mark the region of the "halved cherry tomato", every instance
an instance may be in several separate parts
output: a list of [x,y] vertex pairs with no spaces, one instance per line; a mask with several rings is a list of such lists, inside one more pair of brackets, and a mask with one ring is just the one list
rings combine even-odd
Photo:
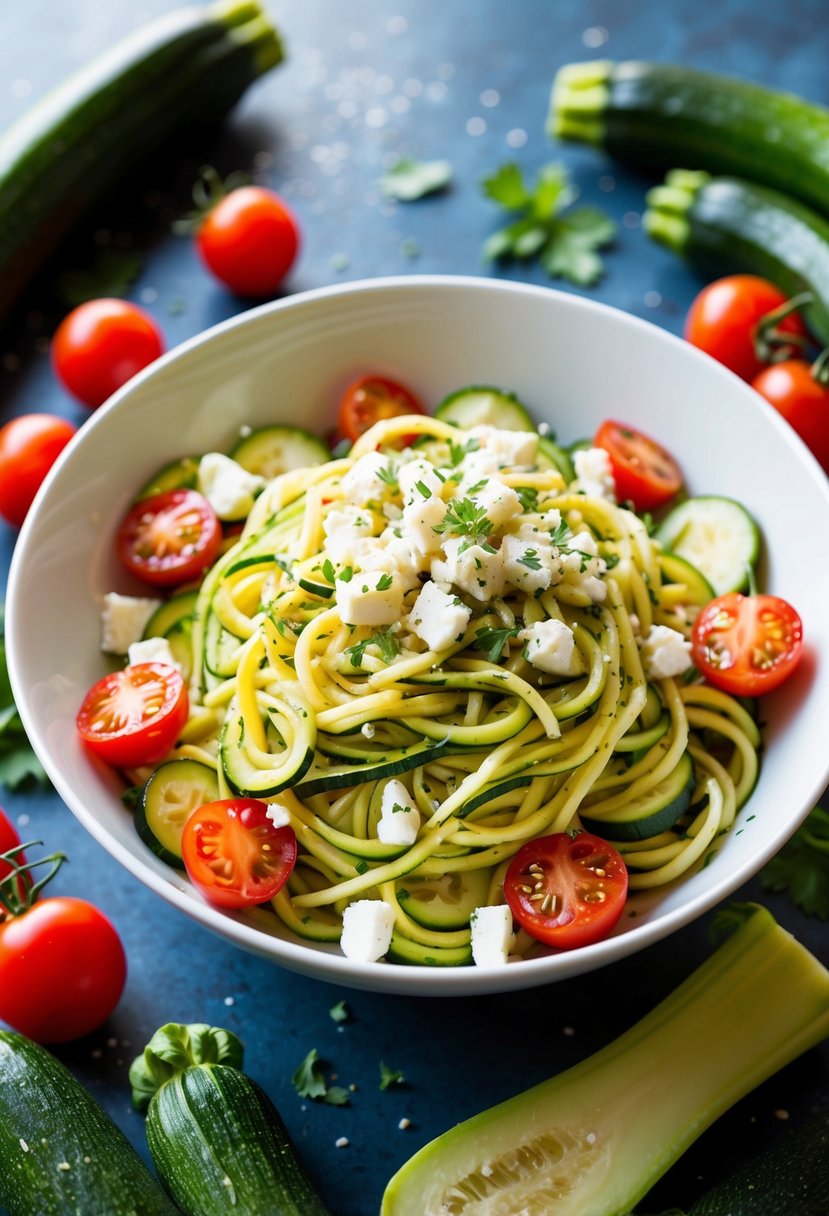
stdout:
[[[775,285],[760,277],[751,275],[735,275],[722,278],[708,285],[696,297],[687,316],[684,333],[685,339],[706,353],[747,381],[759,374],[765,364],[759,357],[755,346],[759,325],[768,315],[787,303],[787,297]],[[776,330],[805,338],[808,333],[798,313],[791,313],[775,325]]]
[[829,473],[829,386],[816,377],[810,364],[801,360],[787,360],[768,367],[752,380],[752,387],[772,405],[789,423],[810,449],[827,473]]
[[150,315],[138,306],[120,299],[102,298],[85,302],[68,314],[60,324],[53,338],[51,352],[53,367],[56,375],[65,388],[89,408],[97,407],[138,372],[158,358],[164,351],[164,340],[160,330]]
[[341,401],[338,419],[338,436],[354,442],[378,421],[411,414],[421,414],[425,412],[421,404],[408,389],[396,382],[382,377],[366,375],[353,382],[344,392]]
[[298,253],[300,238],[297,220],[284,200],[272,191],[256,186],[243,186],[228,193],[210,209],[198,230],[196,240],[198,251],[209,270],[234,293],[247,297],[263,297],[274,293],[290,269]]
[[764,594],[745,596],[738,593],[730,593],[711,600],[699,613],[692,629],[692,654],[695,665],[709,683],[736,696],[759,696],[777,687],[793,673],[801,657],[803,645],[802,622],[797,612],[787,601],[775,596]]
[[20,527],[41,484],[62,450],[74,436],[76,429],[68,420],[51,415],[37,413],[16,417],[0,428],[0,513],[10,524]]
[[235,798],[208,803],[195,810],[186,822],[182,837],[182,851],[185,867],[191,880],[210,903],[229,908],[241,908],[266,902],[278,893],[293,870],[297,854],[296,836],[290,826],[276,827],[268,817],[268,805],[254,798]]
[[650,510],[666,503],[678,492],[682,484],[682,474],[675,460],[662,446],[645,434],[624,423],[608,420],[601,425],[594,438],[594,445],[607,451],[610,461],[619,502],[631,501],[637,511]]
[[515,918],[528,933],[540,941],[560,949],[572,949],[591,944],[607,936],[619,920],[625,904],[628,886],[627,870],[621,855],[604,840],[585,832],[574,834],[559,833],[528,841],[513,858],[504,880],[504,895]]
[[197,579],[212,565],[218,555],[222,540],[221,524],[207,499],[195,490],[179,489],[165,492],[138,502],[130,509],[122,522],[117,535],[117,552],[127,568],[139,578],[154,585],[171,586]]
[[86,694],[76,718],[77,729],[87,748],[102,759],[118,767],[127,768],[156,763],[168,753],[176,741],[187,720],[189,709],[188,697],[182,676],[175,668],[159,661],[132,665],[104,676]]

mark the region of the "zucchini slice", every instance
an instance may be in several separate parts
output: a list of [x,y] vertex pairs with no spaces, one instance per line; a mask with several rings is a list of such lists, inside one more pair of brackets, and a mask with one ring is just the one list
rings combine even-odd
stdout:
[[543,435],[539,438],[538,457],[538,462],[543,468],[544,464],[551,466],[561,474],[567,484],[575,480],[575,470],[571,455],[548,435]]
[[489,425],[503,430],[532,431],[537,430],[526,408],[514,394],[490,386],[471,386],[452,393],[439,404],[434,416],[446,423],[465,429],[480,425]]
[[466,872],[456,872],[435,877],[422,877],[410,876],[398,881],[397,896],[403,909],[413,921],[426,928],[436,930],[454,930],[468,928],[472,912],[477,908],[486,904],[491,876],[491,869],[479,869]]
[[760,534],[756,523],[743,506],[734,500],[715,496],[703,496],[689,499],[675,507],[663,521],[656,534],[658,541],[670,552],[694,566],[716,595],[743,589],[747,585],[750,569],[757,563],[760,547]]
[[693,763],[689,753],[685,752],[674,770],[650,790],[636,797],[623,799],[618,794],[612,798],[613,808],[597,815],[602,803],[584,807],[579,813],[584,829],[610,841],[631,841],[647,839],[673,827],[689,808],[695,783]]
[[323,464],[331,460],[331,453],[325,444],[311,432],[291,426],[274,425],[257,429],[240,439],[228,454],[248,472],[269,480],[287,471]]
[[200,457],[187,456],[176,461],[169,463],[155,473],[142,487],[135,496],[135,502],[140,502],[147,498],[170,491],[181,489],[196,489]]
[[150,617],[144,630],[143,639],[167,636],[174,627],[180,624],[180,622],[193,616],[198,598],[198,591],[190,591],[175,595],[161,605]]
[[218,800],[220,796],[218,779],[214,770],[195,760],[171,760],[159,766],[145,784],[135,810],[135,825],[139,836],[162,861],[176,868],[182,868],[181,838],[185,823],[195,809],[205,804]]
[[684,585],[687,589],[689,602],[702,607],[716,595],[709,581],[695,565],[675,552],[666,552],[659,555],[658,562],[663,578],[663,583]]

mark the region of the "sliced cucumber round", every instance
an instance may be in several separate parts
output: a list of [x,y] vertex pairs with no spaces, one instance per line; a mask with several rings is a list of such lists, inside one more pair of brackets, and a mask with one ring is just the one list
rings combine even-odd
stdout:
[[695,781],[693,763],[689,753],[684,752],[673,772],[645,793],[625,801],[620,807],[602,814],[596,814],[601,804],[580,811],[581,822],[584,829],[610,841],[634,841],[647,839],[673,827],[689,808]]
[[671,511],[657,531],[657,538],[665,549],[691,563],[708,582],[716,595],[743,589],[747,584],[750,569],[758,559],[760,547],[760,534],[756,522],[741,504],[732,499],[714,496],[702,496],[686,500]]
[[489,425],[503,430],[530,431],[536,430],[528,411],[515,395],[490,386],[473,386],[453,392],[441,402],[434,413],[443,422],[465,429],[480,425]]
[[309,431],[290,426],[274,425],[255,430],[240,439],[231,450],[230,457],[249,472],[269,480],[287,471],[323,464],[331,460],[331,453],[323,441]]
[[138,502],[150,497],[166,492],[181,489],[194,489],[197,485],[198,472],[200,457],[196,456],[187,456],[162,467],[140,490],[133,501]]
[[173,760],[160,765],[146,782],[136,807],[134,823],[139,836],[160,859],[177,868],[182,868],[181,838],[185,823],[196,808],[219,799],[218,775],[210,767],[195,760]]

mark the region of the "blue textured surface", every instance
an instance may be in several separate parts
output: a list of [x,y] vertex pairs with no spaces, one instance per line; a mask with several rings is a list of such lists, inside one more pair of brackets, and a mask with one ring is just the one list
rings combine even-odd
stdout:
[[[293,292],[345,279],[412,272],[491,273],[480,261],[481,244],[499,221],[495,206],[482,197],[479,180],[505,159],[516,159],[529,173],[553,158],[568,163],[585,200],[606,207],[621,225],[603,283],[591,295],[677,331],[699,281],[667,254],[649,245],[639,228],[645,180],[584,149],[551,147],[543,133],[550,81],[560,63],[603,55],[674,60],[737,74],[826,102],[826,26],[823,0],[793,0],[785,6],[739,0],[704,6],[698,0],[628,1],[397,0],[393,3],[296,1],[272,7],[288,44],[289,62],[253,88],[222,131],[176,162],[150,169],[73,243],[67,263],[83,268],[98,245],[138,249],[143,269],[130,294],[157,316],[171,346],[243,307],[207,279],[188,240],[169,235],[170,219],[184,210],[190,185],[204,160],[224,170],[245,168],[292,199],[304,229],[305,247],[285,290]],[[87,896],[109,912],[123,938],[131,965],[127,990],[110,1023],[85,1041],[58,1051],[144,1152],[142,1120],[131,1110],[125,1076],[129,1062],[157,1026],[168,1019],[225,1024],[246,1040],[248,1069],[272,1095],[335,1216],[374,1216],[387,1178],[420,1145],[461,1119],[574,1063],[615,1036],[670,990],[709,952],[705,923],[593,976],[528,993],[486,999],[413,1001],[345,991],[288,974],[235,950],[149,895],[86,835],[54,795],[28,793],[3,798],[21,832],[71,856],[54,890]],[[7,122],[91,54],[150,16],[174,8],[172,1],[31,0],[0,9],[0,122]],[[700,1140],[650,1197],[646,1210],[688,1203],[712,1180],[782,1135],[786,1111],[794,1122],[829,1104],[829,1050],[824,1048],[795,1063],[739,1104]],[[48,362],[48,338],[60,313],[43,284],[0,338],[0,418],[45,409],[81,422],[85,415],[56,386]],[[407,206],[381,201],[375,180],[388,163],[405,154],[453,161],[455,182],[448,193]],[[291,1073],[313,1046],[344,1085],[357,1085],[346,1109],[304,1103],[291,1087]],[[829,963],[824,926],[801,916],[785,898],[765,898],[753,882],[738,898],[762,897],[785,925]],[[383,1092],[378,1088],[380,1061],[405,1072],[406,1085]],[[15,536],[0,523],[0,588]],[[512,266],[494,273],[544,283],[535,269]],[[327,1011],[344,997],[352,1016],[337,1026]],[[607,367],[608,407],[613,403],[613,368]]]

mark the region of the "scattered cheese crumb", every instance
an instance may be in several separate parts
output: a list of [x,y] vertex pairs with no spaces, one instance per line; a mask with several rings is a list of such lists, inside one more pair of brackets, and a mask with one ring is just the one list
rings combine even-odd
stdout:
[[62,1171],[68,1171],[72,1168],[69,1163],[64,1161],[58,1164],[57,1168]]
[[343,1148],[348,1147],[350,1142],[347,1137],[341,1135],[335,1142],[335,1147],[339,1148]]
[[386,901],[365,899],[349,904],[344,911],[340,945],[346,957],[364,962],[377,962],[386,954],[390,946],[395,916],[394,908]]
[[150,618],[163,601],[156,599],[126,596],[112,591],[103,597],[101,621],[102,630],[101,649],[108,653],[126,655],[131,644],[139,641]]
[[235,1004],[235,1000],[232,996],[228,996],[224,998],[224,1003],[226,1007],[231,1007]]
[[692,666],[691,645],[680,632],[664,625],[652,625],[647,637],[640,645],[641,656],[646,674],[653,679],[674,677],[682,674]]
[[273,802],[267,807],[266,816],[276,829],[291,825],[291,817],[288,808],[281,803],[277,802]]
[[22,1138],[19,1139],[19,1144],[23,1152],[26,1153],[29,1151],[29,1147],[26,1141]]
[[128,663],[132,666],[153,662],[163,664],[174,668],[181,673],[182,669],[172,652],[168,639],[164,637],[152,637],[143,640],[131,643],[128,649]]
[[411,1126],[411,1121],[408,1117],[404,1117],[399,1120],[398,1127],[401,1130],[408,1130]]

